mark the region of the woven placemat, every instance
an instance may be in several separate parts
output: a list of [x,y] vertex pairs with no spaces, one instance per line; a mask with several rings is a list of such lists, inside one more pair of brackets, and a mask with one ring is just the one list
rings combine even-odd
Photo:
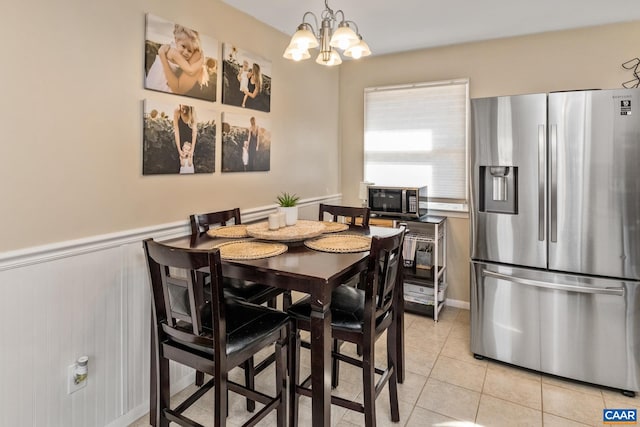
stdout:
[[331,233],[344,231],[349,229],[349,225],[344,223],[326,221],[322,221],[322,223],[325,227],[325,229],[322,233]]
[[220,255],[222,259],[233,260],[246,260],[266,258],[282,254],[287,251],[287,246],[283,244],[279,243],[248,241],[233,241],[221,243],[215,246],[220,249]]
[[289,242],[301,241],[307,239],[318,236],[325,230],[325,226],[320,221],[298,220],[295,225],[283,227],[276,230],[270,230],[268,227],[268,222],[263,222],[247,225],[247,232],[250,236],[266,240]]
[[233,225],[220,227],[213,229],[208,230],[207,234],[212,237],[231,238],[244,238],[249,236],[246,230],[247,226],[242,224],[238,225]]
[[315,250],[326,252],[345,253],[361,252],[370,250],[371,242],[371,238],[359,235],[349,234],[340,234],[336,235],[328,235],[304,241],[305,246]]

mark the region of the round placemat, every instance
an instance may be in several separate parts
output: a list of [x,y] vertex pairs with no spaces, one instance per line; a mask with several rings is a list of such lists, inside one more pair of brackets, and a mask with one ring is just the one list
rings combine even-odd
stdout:
[[279,243],[248,241],[231,241],[214,246],[220,249],[220,255],[222,259],[233,260],[246,260],[266,258],[281,254],[287,251],[287,246],[283,244]]
[[276,230],[270,230],[268,226],[268,222],[263,222],[247,225],[247,232],[250,236],[266,240],[289,242],[301,241],[307,239],[318,236],[325,230],[325,226],[320,221],[298,220],[295,225],[283,227]]
[[307,240],[304,242],[305,246],[315,250],[326,252],[345,253],[362,252],[370,250],[371,238],[359,235],[349,234],[339,234],[337,235],[331,235],[323,236],[313,239]]
[[324,229],[323,233],[331,233],[344,231],[349,229],[349,225],[344,223],[325,221],[321,221],[324,226],[325,226],[325,231]]
[[224,226],[208,230],[207,234],[212,237],[231,238],[244,238],[249,236],[246,230],[248,226],[240,224],[236,225]]

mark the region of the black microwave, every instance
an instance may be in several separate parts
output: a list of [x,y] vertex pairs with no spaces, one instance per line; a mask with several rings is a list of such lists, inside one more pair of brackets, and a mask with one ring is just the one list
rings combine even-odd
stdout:
[[419,218],[427,214],[427,186],[419,187],[399,187],[377,186],[368,186],[368,205],[372,214],[384,216],[415,217]]

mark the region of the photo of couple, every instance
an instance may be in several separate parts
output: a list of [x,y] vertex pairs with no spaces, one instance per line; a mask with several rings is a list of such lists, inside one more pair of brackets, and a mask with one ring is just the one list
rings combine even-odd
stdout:
[[228,113],[224,112],[222,120],[222,172],[235,172],[270,171],[271,126],[269,120],[251,115]]
[[184,104],[163,104],[150,100],[145,100],[144,107],[143,140],[143,175],[162,174],[179,174],[214,173],[215,167],[216,111],[204,109]]
[[223,69],[222,100],[223,104],[241,107],[266,112],[270,112],[271,86],[271,62],[262,57],[240,49],[231,44],[225,43],[223,47]]
[[196,98],[214,102],[216,98],[218,66],[218,41],[182,25],[173,23],[148,13],[146,19],[145,50],[145,88],[153,90]]

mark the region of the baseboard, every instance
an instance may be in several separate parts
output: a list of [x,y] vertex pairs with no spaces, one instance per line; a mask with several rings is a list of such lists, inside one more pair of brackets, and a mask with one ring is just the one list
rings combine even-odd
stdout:
[[449,299],[448,297],[446,300],[446,306],[458,308],[468,310],[470,309],[470,304],[468,301]]
[[[145,403],[134,408],[122,416],[107,425],[106,427],[127,427],[142,417],[148,414],[150,408],[149,403]],[[195,379],[195,371],[193,371],[183,377],[178,381],[174,381],[171,385],[171,394],[172,396],[178,393],[193,384]]]

